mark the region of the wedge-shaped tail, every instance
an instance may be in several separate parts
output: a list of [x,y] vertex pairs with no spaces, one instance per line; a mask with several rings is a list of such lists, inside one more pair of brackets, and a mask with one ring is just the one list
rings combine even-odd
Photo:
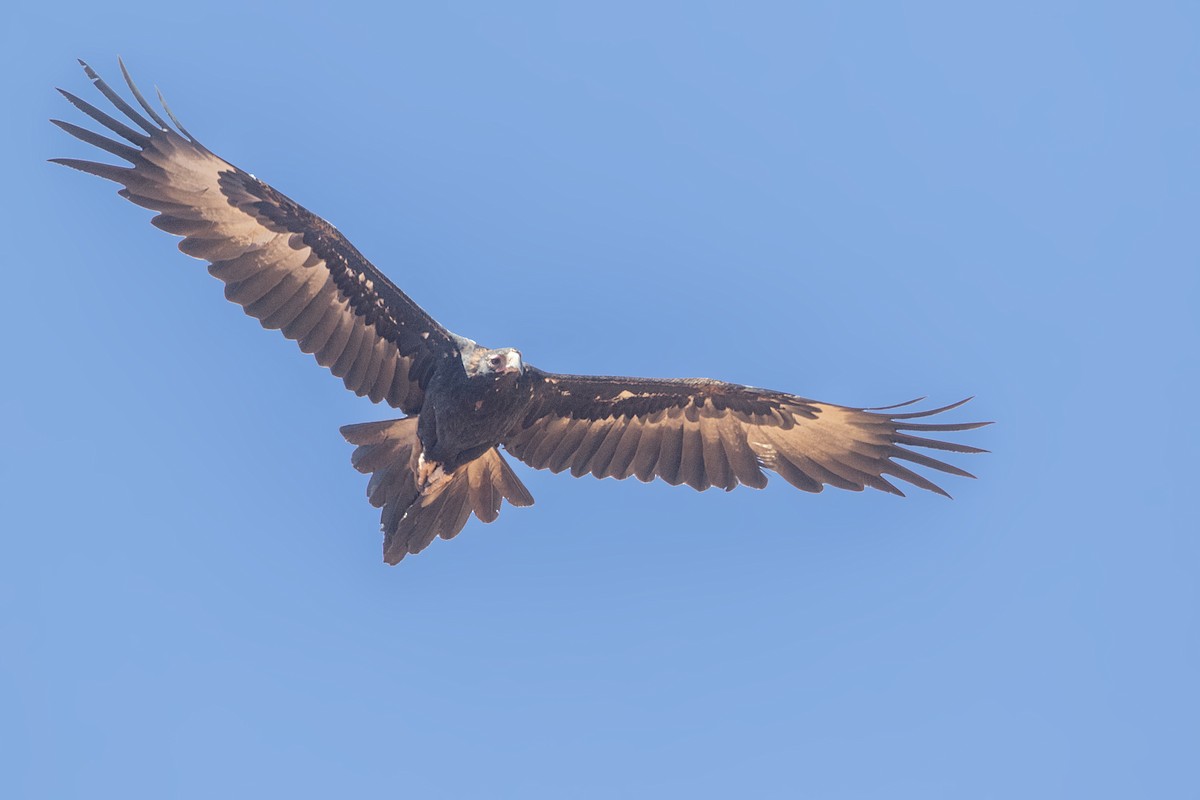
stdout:
[[492,448],[474,460],[458,468],[444,484],[422,496],[418,488],[417,473],[421,445],[417,435],[418,420],[416,416],[396,420],[349,425],[341,428],[342,435],[356,447],[351,461],[358,471],[371,475],[367,491],[370,504],[382,508],[381,525],[384,535],[384,561],[396,565],[405,555],[419,553],[436,538],[451,539],[460,532],[473,512],[484,524],[497,519],[503,499],[515,506],[533,505],[534,499],[496,448]]

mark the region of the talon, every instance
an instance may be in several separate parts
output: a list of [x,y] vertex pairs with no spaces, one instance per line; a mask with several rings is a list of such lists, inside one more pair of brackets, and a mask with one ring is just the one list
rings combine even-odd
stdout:
[[421,496],[436,492],[452,477],[445,472],[441,463],[426,460],[423,452],[421,452],[418,459],[417,474],[417,485]]

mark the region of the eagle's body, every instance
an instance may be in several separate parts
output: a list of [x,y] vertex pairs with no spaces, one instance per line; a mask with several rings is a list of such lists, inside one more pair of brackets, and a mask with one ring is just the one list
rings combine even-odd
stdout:
[[375,267],[332,226],[257,178],[221,159],[195,140],[164,107],[176,131],[151,107],[124,73],[144,117],[84,65],[89,77],[126,120],[120,121],[69,93],[67,99],[122,140],[114,140],[66,122],[54,121],[67,132],[130,163],[130,168],[65,158],[54,161],[118,182],[126,199],[159,212],[152,223],[183,238],[180,250],[210,263],[210,272],[225,283],[225,295],[268,328],[280,330],[359,395],[396,407],[408,417],[344,427],[356,468],[371,475],[367,495],[382,511],[385,559],[391,564],[424,548],[433,538],[457,535],[472,513],[487,523],[496,519],[503,498],[515,505],[532,505],[533,499],[499,452],[500,447],[534,467],[597,476],[686,483],[696,489],[765,486],[767,468],[802,490],[817,492],[826,484],[858,491],[866,486],[901,495],[886,475],[944,495],[944,491],[897,459],[955,475],[970,474],[909,447],[971,453],[980,449],[913,434],[966,430],[986,423],[930,423],[919,420],[960,405],[910,413],[836,406],[783,393],[705,379],[650,379],[553,374],[531,367],[514,348],[489,349],[443,328]]
[[532,402],[535,376],[525,370],[519,353],[513,349],[489,350],[471,342],[462,347],[462,356],[438,361],[426,388],[425,399],[419,418],[418,433],[426,461],[440,465],[448,474],[488,449],[500,445],[504,433],[514,426]]

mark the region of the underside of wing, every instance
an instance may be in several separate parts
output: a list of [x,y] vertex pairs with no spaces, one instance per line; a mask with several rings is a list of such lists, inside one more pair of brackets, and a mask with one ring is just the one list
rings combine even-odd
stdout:
[[852,408],[813,401],[788,394],[704,379],[648,379],[540,374],[533,408],[504,441],[507,451],[535,468],[622,479],[632,475],[645,482],[658,477],[673,485],[686,484],[700,491],[715,486],[729,491],[741,484],[761,489],[768,481],[763,469],[774,471],[799,489],[818,493],[826,485],[857,491],[870,487],[902,496],[888,476],[945,496],[946,491],[902,462],[969,478],[970,473],[912,448],[967,453],[985,452],[978,448],[927,437],[923,433],[966,431],[989,423],[931,423],[925,419],[957,407],[966,401],[925,411],[898,413],[899,405],[883,409]]
[[127,167],[67,158],[51,160],[122,184],[119,194],[137,204],[159,212],[151,221],[159,228],[183,237],[179,247],[184,253],[210,262],[210,272],[225,283],[225,295],[267,328],[279,330],[341,379],[350,390],[415,414],[422,407],[425,385],[437,359],[454,352],[452,336],[362,256],[333,226],[259,180],[215,155],[193,138],[162,104],[174,128],[142,97],[121,64],[129,88],[145,114],[139,113],[84,63],[86,74],[125,120],[117,119],[70,93],[60,90],[72,104],[120,138],[111,138],[58,119],[53,122],[72,135],[131,164]]

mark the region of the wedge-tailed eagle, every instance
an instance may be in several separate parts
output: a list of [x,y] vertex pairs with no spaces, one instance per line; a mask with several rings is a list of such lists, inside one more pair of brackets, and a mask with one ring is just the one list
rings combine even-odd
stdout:
[[115,139],[57,119],[53,121],[66,132],[130,164],[126,167],[62,157],[53,161],[121,184],[120,196],[156,212],[152,224],[181,238],[181,251],[210,263],[209,271],[225,284],[225,295],[268,329],[279,329],[359,395],[399,408],[405,418],[345,426],[341,433],[354,445],[353,466],[369,475],[368,500],[382,511],[385,561],[393,564],[427,546],[435,537],[452,538],[473,514],[487,524],[497,518],[503,499],[515,506],[531,506],[533,498],[500,453],[500,447],[534,468],[600,477],[655,479],[699,489],[766,486],[766,468],[801,490],[819,493],[825,484],[858,492],[867,486],[901,496],[889,477],[944,495],[943,489],[900,462],[971,478],[970,473],[911,448],[970,453],[983,450],[923,435],[979,428],[986,423],[939,423],[925,421],[962,403],[921,411],[843,407],[784,393],[706,379],[652,379],[551,374],[526,363],[516,348],[488,348],[442,327],[361,254],[333,226],[262,181],[215,155],[188,133],[158,96],[170,125],[139,92],[122,63],[121,71],[141,114],[81,61],[87,76],[118,113],[117,119],[67,91],[58,90],[78,109],[115,135]]

